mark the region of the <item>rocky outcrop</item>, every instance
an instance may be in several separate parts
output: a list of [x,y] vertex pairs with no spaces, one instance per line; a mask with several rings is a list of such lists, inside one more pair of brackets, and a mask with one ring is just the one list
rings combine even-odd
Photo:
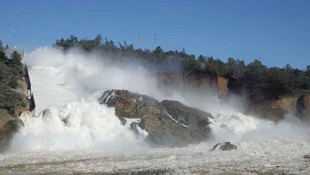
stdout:
[[310,122],[310,95],[303,95],[299,97],[296,103],[297,115],[301,120],[308,122]]
[[191,73],[171,72],[165,72],[161,73],[157,73],[157,79],[160,85],[175,88],[175,87],[180,88],[189,88],[201,91],[205,91],[216,90],[216,91],[220,97],[224,97],[227,95],[228,91],[228,81],[226,78],[222,77],[215,76],[207,73]]
[[135,93],[132,93],[126,90],[113,90],[104,92],[102,96],[98,99],[101,104],[105,104],[108,106],[115,107],[115,113],[124,125],[126,123],[126,119],[139,119],[140,122],[131,125],[133,130],[137,130],[138,127],[148,132],[147,140],[157,145],[173,147],[176,146],[184,146],[188,144],[201,142],[206,140],[211,136],[211,132],[209,128],[210,121],[209,120],[212,116],[211,114],[192,108],[186,106],[176,101],[165,100],[160,102],[153,98]]
[[[203,130],[208,127],[206,127],[210,122],[207,120],[204,119],[213,118],[211,114],[201,111],[200,110],[188,107],[177,101],[165,100],[164,99],[161,103],[165,108],[167,112],[168,113],[176,120],[183,125],[188,126],[188,127],[198,129]],[[203,116],[201,117],[196,117],[198,116]]]
[[214,146],[211,150],[212,151],[219,150],[224,151],[237,150],[238,147],[230,142],[222,142],[224,143],[219,143]]
[[286,113],[287,114],[292,114],[296,116],[300,119],[305,122],[310,122],[310,95],[303,95],[299,96],[295,95],[291,95],[291,96],[282,97],[276,100],[267,100],[253,105],[248,109],[252,110],[251,113],[257,116],[270,120],[277,122],[283,119]]
[[[4,151],[8,146],[13,135],[18,131],[19,127],[23,125],[23,122],[19,118],[23,112],[28,112],[31,117],[33,110],[34,112],[35,105],[33,96],[31,92],[31,86],[27,66],[24,66],[24,71],[23,71],[21,75],[15,76],[14,79],[16,80],[17,84],[15,88],[12,88],[1,81],[1,85],[0,90],[1,91],[0,100],[0,152]],[[21,66],[23,66],[21,63],[20,62]]]

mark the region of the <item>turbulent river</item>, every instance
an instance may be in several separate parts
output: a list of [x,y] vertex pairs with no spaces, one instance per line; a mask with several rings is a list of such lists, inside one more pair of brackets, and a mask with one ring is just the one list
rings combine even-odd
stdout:
[[[310,153],[310,133],[309,129],[290,115],[285,116],[285,120],[276,124],[272,122],[245,115],[240,112],[240,105],[221,104],[215,97],[210,97],[205,101],[201,100],[197,101],[177,93],[163,93],[156,85],[156,80],[151,78],[148,72],[139,67],[130,65],[120,68],[104,61],[94,54],[84,54],[77,51],[73,51],[65,55],[58,50],[47,48],[39,48],[26,55],[24,61],[28,64],[32,87],[36,103],[36,117],[30,117],[25,115],[21,117],[25,125],[14,137],[8,151],[0,156],[0,174],[72,174],[77,173],[102,174],[121,173],[144,174],[152,173],[165,174],[310,174],[310,160],[306,160],[303,156]],[[143,136],[137,137],[129,130],[129,124],[123,125],[114,114],[114,109],[98,104],[97,99],[103,91],[109,89],[126,89],[160,99],[168,98],[180,101],[188,105],[202,109],[212,113],[214,117],[211,126],[216,140],[180,148],[153,148],[143,141]],[[238,150],[228,151],[210,151],[215,143],[230,141],[238,146]],[[46,109],[48,114],[43,117],[42,112]],[[68,124],[64,125],[63,119],[68,119]],[[231,104],[236,104],[233,98]],[[195,95],[190,95],[195,99]]]

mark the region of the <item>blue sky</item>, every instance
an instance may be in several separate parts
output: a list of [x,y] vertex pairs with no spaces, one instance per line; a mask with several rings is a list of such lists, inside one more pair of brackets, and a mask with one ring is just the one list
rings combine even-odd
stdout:
[[99,34],[115,41],[125,41],[137,45],[137,40],[139,33],[141,37],[140,48],[153,48],[153,35],[157,34],[157,44],[162,46],[163,50],[181,50],[185,48],[187,53],[198,55],[212,56],[226,61],[229,56],[249,62],[258,57],[265,65],[282,67],[288,64],[303,69],[310,64],[310,0],[203,0],[177,0],[173,1],[165,0],[148,1],[144,0],[103,1],[93,0],[54,0],[50,1],[44,0],[30,0],[26,1],[16,0],[0,0],[0,26],[11,25],[11,44],[30,51],[40,46],[52,46],[56,39],[63,37],[68,37],[72,34],[82,38],[92,38]]

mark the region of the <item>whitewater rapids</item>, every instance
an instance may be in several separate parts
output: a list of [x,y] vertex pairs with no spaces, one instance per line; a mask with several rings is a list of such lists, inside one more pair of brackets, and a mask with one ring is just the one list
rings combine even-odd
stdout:
[[[9,150],[5,153],[0,155],[0,174],[62,174],[85,173],[136,173],[199,174],[310,174],[310,161],[302,157],[310,152],[310,146],[309,129],[292,116],[287,115],[285,120],[276,124],[272,122],[245,115],[236,110],[221,104],[209,107],[196,106],[196,104],[186,97],[176,93],[168,97],[156,87],[156,80],[152,79],[145,70],[138,68],[126,67],[126,69],[111,65],[101,60],[95,55],[86,55],[75,50],[65,55],[56,49],[40,48],[26,55],[25,61],[29,66],[29,70],[33,91],[37,105],[35,117],[23,116],[21,118],[25,125],[14,137]],[[114,113],[114,109],[98,104],[97,99],[102,91],[112,89],[126,89],[160,99],[166,98],[178,100],[193,106],[212,112],[213,116],[211,127],[216,140],[182,148],[151,148],[143,140],[145,135],[136,136],[129,129],[129,122],[123,126]],[[210,151],[215,143],[230,141],[238,146],[237,150],[225,152],[221,151]],[[199,101],[200,104],[210,105],[210,101]],[[41,114],[47,108],[46,115]]]

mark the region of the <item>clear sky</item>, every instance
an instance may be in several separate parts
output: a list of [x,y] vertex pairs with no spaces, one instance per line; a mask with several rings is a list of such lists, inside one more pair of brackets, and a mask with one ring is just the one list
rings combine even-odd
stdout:
[[278,66],[282,67],[288,64],[303,69],[310,64],[310,0],[178,0],[157,0],[153,1],[141,0],[115,0],[111,1],[85,0],[0,0],[0,27],[10,25],[11,31],[11,45],[30,51],[40,46],[52,46],[56,39],[63,37],[68,37],[72,34],[84,38],[94,38],[98,33],[116,42],[125,40],[137,46],[137,41],[139,33],[141,38],[140,47],[152,49],[153,43],[153,35],[157,34],[157,43],[165,50],[180,50],[184,47],[189,54],[212,56],[226,61],[229,56],[249,62],[256,58],[260,58],[263,63],[269,66]]

